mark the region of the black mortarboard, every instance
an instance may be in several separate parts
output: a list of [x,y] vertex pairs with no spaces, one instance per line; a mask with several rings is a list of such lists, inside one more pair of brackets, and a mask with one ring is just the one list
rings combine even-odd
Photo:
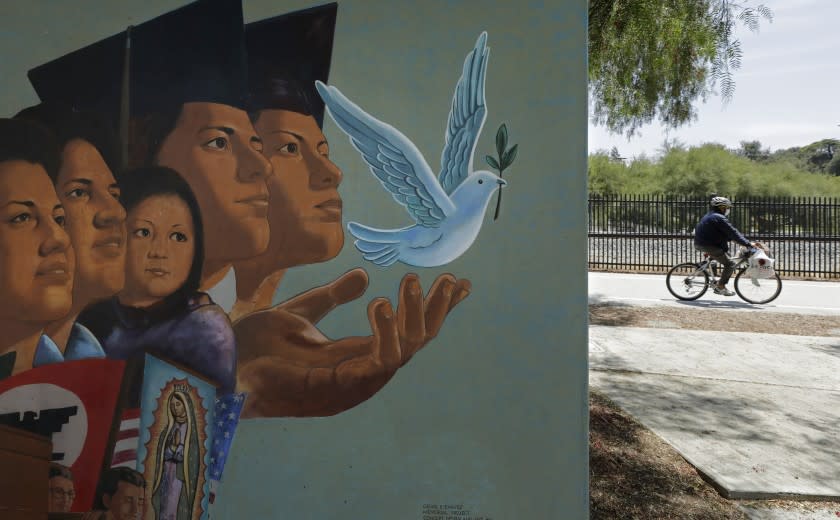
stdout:
[[123,98],[123,79],[127,37],[130,36],[130,60],[128,91],[132,116],[171,111],[186,102],[213,102],[245,108],[247,99],[247,79],[243,20],[241,0],[199,0],[35,68],[29,72],[29,78],[41,100],[62,102],[79,108],[97,110],[108,114],[116,124],[119,119],[121,102]]
[[249,24],[245,28],[245,34],[248,59],[248,74],[251,97],[251,110],[277,108],[309,113],[316,119],[320,128],[323,124],[324,104],[313,84],[317,79],[327,84],[331,60],[337,12],[337,3],[331,3],[281,15]]
[[41,101],[54,105],[66,105],[79,110],[90,110],[99,112],[115,118],[112,122],[116,128],[118,122],[126,42],[126,33],[122,32],[30,70],[28,74],[29,79]]

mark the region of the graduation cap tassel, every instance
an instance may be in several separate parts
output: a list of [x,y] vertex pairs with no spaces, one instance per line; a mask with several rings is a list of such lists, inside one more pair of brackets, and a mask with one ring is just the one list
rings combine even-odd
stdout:
[[122,80],[122,85],[120,105],[119,128],[121,147],[121,164],[124,169],[128,166],[128,153],[130,109],[130,75],[131,53],[131,31],[133,26],[128,26],[126,33],[126,38]]

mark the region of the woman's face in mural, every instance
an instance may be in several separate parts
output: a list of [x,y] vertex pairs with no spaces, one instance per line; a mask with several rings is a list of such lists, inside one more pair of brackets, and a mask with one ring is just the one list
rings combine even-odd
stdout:
[[262,110],[255,124],[255,128],[263,140],[263,153],[271,162],[274,174],[269,180],[270,201],[269,216],[271,235],[271,249],[294,259],[289,265],[295,265],[328,260],[336,256],[343,246],[344,236],[342,224],[342,201],[337,189],[342,180],[342,172],[329,158],[329,146],[321,130],[312,116],[285,110]]
[[67,231],[71,239],[76,256],[75,295],[94,300],[109,298],[123,288],[125,274],[125,212],[119,201],[120,191],[112,173],[96,148],[87,141],[75,139],[67,143],[62,152],[62,163],[56,184],[56,190],[67,215]]
[[176,195],[160,195],[147,198],[132,209],[127,217],[128,239],[125,288],[121,294],[121,301],[138,306],[148,306],[161,300],[178,290],[186,281],[189,275],[194,255],[194,228],[192,218],[187,204]]
[[173,396],[170,402],[170,410],[173,416],[178,417],[182,417],[186,415],[184,404],[179,398]]
[[179,172],[189,184],[198,201],[205,228],[205,259],[216,262],[250,258],[265,251],[269,241],[267,177],[271,174],[270,164],[261,154],[262,144],[253,127],[246,112],[229,106],[213,103],[186,103],[174,130],[165,138],[157,157],[158,164],[172,168]]
[[71,310],[74,260],[69,238],[64,229],[65,215],[50,179],[42,166],[24,161],[15,160],[0,163],[0,319],[36,322],[47,322],[61,319]]

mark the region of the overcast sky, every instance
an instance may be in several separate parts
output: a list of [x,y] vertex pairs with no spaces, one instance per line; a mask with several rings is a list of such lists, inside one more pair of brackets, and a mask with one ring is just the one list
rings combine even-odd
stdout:
[[741,27],[738,34],[743,52],[741,68],[735,72],[735,92],[731,102],[724,107],[720,97],[712,96],[699,107],[698,119],[690,125],[668,132],[658,123],[643,127],[639,135],[628,141],[626,137],[610,134],[602,127],[589,126],[589,152],[617,147],[622,157],[631,158],[641,153],[654,156],[666,137],[678,139],[688,145],[716,142],[737,148],[741,140],[757,140],[773,150],[804,145],[823,138],[840,138],[840,19],[840,0],[764,0],[764,4],[771,8],[774,14],[772,24],[763,19],[758,34]]

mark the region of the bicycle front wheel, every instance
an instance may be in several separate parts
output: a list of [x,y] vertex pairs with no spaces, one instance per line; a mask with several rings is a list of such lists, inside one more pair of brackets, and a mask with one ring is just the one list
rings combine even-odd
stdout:
[[692,263],[684,263],[675,266],[670,269],[666,278],[666,284],[669,291],[672,295],[681,300],[691,301],[699,298],[707,291],[709,284],[709,278],[707,273],[696,264]]
[[782,282],[777,272],[773,278],[751,278],[743,274],[748,270],[742,269],[737,273],[734,283],[734,287],[739,297],[748,302],[754,304],[765,304],[771,302],[779,296],[782,288]]

